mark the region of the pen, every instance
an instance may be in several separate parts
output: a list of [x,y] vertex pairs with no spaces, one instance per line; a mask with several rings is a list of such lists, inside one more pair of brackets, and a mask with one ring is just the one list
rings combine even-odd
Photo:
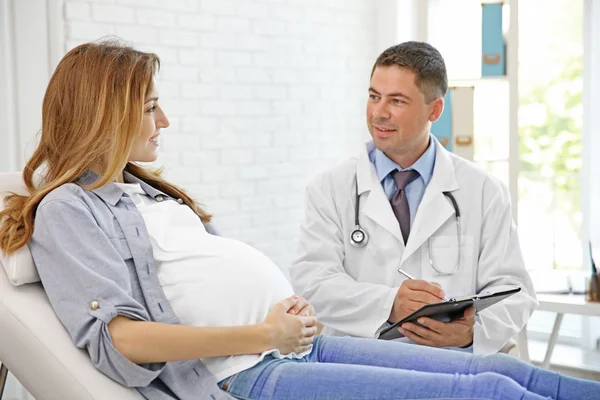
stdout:
[[[400,268],[398,268],[398,272],[405,276],[407,278],[412,280],[416,279],[414,277],[404,271]],[[444,301],[449,301],[449,300],[445,295],[443,298]]]

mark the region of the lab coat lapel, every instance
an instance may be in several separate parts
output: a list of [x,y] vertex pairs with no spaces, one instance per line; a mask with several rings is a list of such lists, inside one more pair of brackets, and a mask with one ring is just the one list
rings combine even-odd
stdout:
[[443,193],[453,191],[458,189],[458,185],[455,174],[454,164],[448,151],[433,137],[436,147],[436,158],[432,177],[429,183],[416,213],[407,243],[401,262],[403,262],[422,246],[454,213],[454,208]]
[[[404,247],[404,242],[402,238],[399,224],[394,214],[389,201],[377,177],[374,165],[369,161],[368,154],[373,145],[371,141],[366,147],[366,151],[362,152],[357,164],[357,181],[359,194],[361,194],[361,202],[362,206],[360,210],[362,218],[363,215],[382,227],[386,230],[398,240],[402,247]],[[364,192],[369,192],[368,194],[362,195]]]

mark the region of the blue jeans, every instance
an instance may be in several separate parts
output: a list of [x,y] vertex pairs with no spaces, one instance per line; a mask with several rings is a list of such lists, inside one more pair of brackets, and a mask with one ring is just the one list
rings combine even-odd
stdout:
[[317,336],[315,340],[312,352],[300,360],[276,359],[269,356],[256,366],[220,381],[219,386],[238,399],[397,399],[465,399],[524,400],[550,399],[569,400],[600,400],[600,383],[562,376],[557,373],[537,368],[508,355],[475,356],[466,353],[390,341],[344,337],[327,337]]

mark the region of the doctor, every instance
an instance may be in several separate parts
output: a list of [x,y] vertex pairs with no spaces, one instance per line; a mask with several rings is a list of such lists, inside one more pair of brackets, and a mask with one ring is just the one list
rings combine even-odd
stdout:
[[[521,287],[522,291],[475,315],[473,307],[455,322],[442,322],[424,318],[421,327],[414,324],[404,324],[400,331],[412,342],[433,347],[464,348],[480,355],[500,352],[524,326],[537,305],[533,288],[522,257],[516,228],[512,219],[509,193],[505,185],[482,169],[444,149],[430,133],[431,124],[441,115],[448,86],[444,60],[436,49],[426,43],[407,42],[387,49],[378,57],[372,70],[367,108],[367,123],[372,139],[357,159],[351,159],[321,175],[307,187],[305,220],[301,231],[299,256],[289,270],[294,289],[316,308],[320,321],[325,325],[323,334],[377,337],[382,329],[424,305],[441,301],[444,296],[451,297]],[[411,281],[402,272],[416,278]]]

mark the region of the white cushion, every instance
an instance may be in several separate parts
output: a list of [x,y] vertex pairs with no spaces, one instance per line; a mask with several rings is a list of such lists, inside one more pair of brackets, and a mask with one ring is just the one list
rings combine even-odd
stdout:
[[[28,244],[15,252],[7,256],[0,249],[0,263],[4,268],[9,281],[13,285],[17,286],[29,283],[39,282],[40,279],[34,264]],[[11,192],[19,194],[28,194],[27,189],[22,179],[22,175],[19,171],[14,173],[0,173],[0,210],[4,210],[4,197]]]
[[123,387],[98,371],[93,366],[86,351],[76,347],[55,314],[41,285],[37,283],[16,287],[10,284],[4,271],[0,267],[0,362],[6,365],[13,374],[36,400],[104,400],[108,399],[131,400],[144,400],[136,390]]

